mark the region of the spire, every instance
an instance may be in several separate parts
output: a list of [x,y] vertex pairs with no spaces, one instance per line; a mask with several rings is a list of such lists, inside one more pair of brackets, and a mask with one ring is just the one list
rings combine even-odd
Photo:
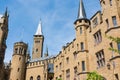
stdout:
[[38,26],[38,28],[35,34],[36,35],[42,35],[42,23],[40,19]]
[[45,57],[49,56],[48,51],[48,47],[46,45],[46,50]]
[[5,10],[4,16],[9,16],[8,12],[8,8],[6,6],[6,12]]
[[82,0],[80,0],[78,13],[78,19],[85,18],[86,18],[86,15],[84,5]]

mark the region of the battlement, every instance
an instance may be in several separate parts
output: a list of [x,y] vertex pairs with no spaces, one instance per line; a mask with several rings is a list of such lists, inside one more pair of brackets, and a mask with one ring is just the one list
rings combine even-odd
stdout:
[[27,68],[37,67],[42,66],[44,66],[44,59],[43,61],[39,61],[31,62],[27,63]]
[[23,46],[27,47],[29,45],[23,42],[17,42],[13,45],[16,46]]

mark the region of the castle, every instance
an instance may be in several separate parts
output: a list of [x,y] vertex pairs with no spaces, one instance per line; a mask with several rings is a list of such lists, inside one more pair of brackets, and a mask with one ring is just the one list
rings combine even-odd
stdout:
[[[50,56],[48,55],[48,51],[46,51],[44,58],[43,55],[43,48],[44,36],[42,33],[42,28],[41,30],[42,25],[41,20],[38,26],[38,28],[34,36],[33,48],[32,53],[32,59],[30,59],[30,56],[28,51],[28,44],[25,43],[21,41],[22,42],[16,42],[14,45],[14,49],[12,59],[10,66],[10,75],[9,80],[56,80],[60,78],[63,80],[86,80],[87,76],[89,72],[97,71],[103,78],[104,76],[104,80],[119,80],[120,78],[120,54],[117,53],[108,49],[109,47],[114,48],[120,50],[120,44],[113,41],[107,38],[106,35],[116,37],[120,37],[120,0],[100,0],[100,2],[102,10],[96,12],[89,20],[86,16],[86,14],[84,6],[82,0],[80,0],[78,14],[78,16],[74,23],[76,36],[74,40],[71,42],[62,47],[62,49],[57,56]],[[7,26],[8,20],[7,16],[8,18],[7,11],[3,17],[1,17],[0,26],[0,70],[2,70],[4,57],[6,46],[5,39],[6,41],[8,30],[8,24]],[[4,72],[5,71],[0,71],[0,72]],[[0,79],[0,80],[4,80],[5,79]],[[3,19],[3,23],[1,22]],[[2,28],[4,27],[5,29]]]

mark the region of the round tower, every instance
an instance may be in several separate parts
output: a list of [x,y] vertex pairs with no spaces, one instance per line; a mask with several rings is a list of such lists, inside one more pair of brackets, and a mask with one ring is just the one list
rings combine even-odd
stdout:
[[90,25],[90,21],[91,20],[87,19],[84,7],[82,0],[80,0],[78,13],[78,17],[76,21],[74,22],[76,34],[76,41],[77,39],[79,43],[80,42],[81,47],[81,51],[86,51],[87,49],[87,30]]
[[25,69],[26,57],[27,49],[28,45],[26,43],[22,42],[18,42],[14,44],[14,50],[12,58],[11,67],[10,80],[25,80]]

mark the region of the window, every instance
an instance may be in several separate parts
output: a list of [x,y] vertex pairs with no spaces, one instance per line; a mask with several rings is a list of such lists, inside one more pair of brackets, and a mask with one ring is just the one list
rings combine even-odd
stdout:
[[61,80],[62,76],[62,75],[59,76]]
[[38,49],[36,49],[36,52],[38,52]]
[[40,41],[35,41],[35,43],[40,43]]
[[56,80],[59,78],[57,77],[56,77]]
[[38,80],[40,80],[40,76],[38,74],[37,79]]
[[74,59],[78,58],[77,57],[77,53],[75,52],[72,54],[74,55]]
[[15,53],[17,53],[18,49],[19,48],[15,48]]
[[59,64],[61,70],[62,67],[62,63]]
[[105,65],[105,62],[104,51],[102,50],[96,53],[97,60],[97,63],[98,67],[101,67]]
[[110,6],[112,6],[112,0],[110,0]]
[[81,51],[85,50],[84,49],[84,44],[85,43],[81,42]]
[[77,67],[74,67],[74,79],[76,80],[77,78]]
[[119,80],[119,78],[118,74],[115,74],[115,80]]
[[21,57],[19,57],[19,62],[21,59]]
[[58,71],[58,66],[56,64],[56,71]]
[[66,80],[70,80],[70,69],[69,69],[67,70],[66,71]]
[[26,50],[24,50],[24,56],[26,54]]
[[95,45],[99,44],[100,42],[101,44],[102,38],[101,31],[100,30],[98,31],[94,34]]
[[108,19],[106,19],[107,29],[109,29],[109,23]]
[[93,21],[93,27],[96,27],[98,24],[98,18],[96,17]]
[[[113,48],[113,45],[111,41],[110,46],[110,48]],[[112,57],[114,57],[114,54],[113,56],[114,52],[113,50],[112,53]]]
[[20,69],[19,67],[17,71],[18,71],[19,73]]
[[82,28],[80,26],[80,34],[82,34]]
[[112,18],[113,26],[116,27],[117,25],[117,23],[116,16],[113,16]]
[[68,65],[69,61],[69,57],[66,58],[66,62]]
[[82,61],[82,71],[85,71],[85,61]]
[[116,44],[118,45],[118,49],[120,52],[120,43]]
[[33,77],[31,75],[30,80],[33,80]]

